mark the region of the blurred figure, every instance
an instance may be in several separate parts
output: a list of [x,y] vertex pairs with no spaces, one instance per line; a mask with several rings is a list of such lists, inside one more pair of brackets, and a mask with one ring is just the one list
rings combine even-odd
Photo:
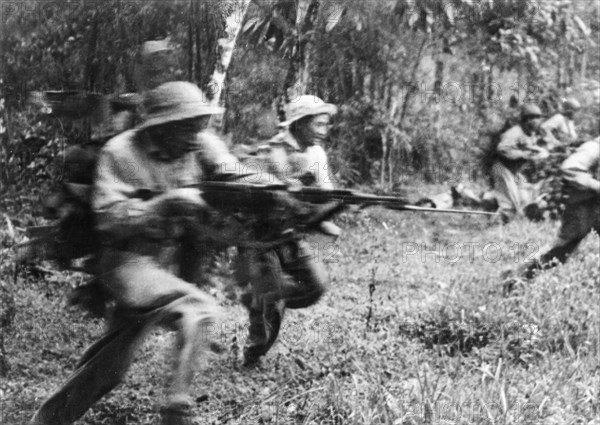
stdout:
[[[162,414],[162,425],[190,425],[193,402],[190,387],[197,358],[209,341],[206,332],[220,314],[215,300],[190,283],[201,246],[193,245],[194,223],[207,223],[207,206],[196,188],[179,189],[183,185],[199,182],[203,174],[198,157],[214,161],[214,168],[219,169],[231,159],[225,150],[211,149],[213,143],[199,132],[205,128],[210,114],[221,113],[223,109],[208,105],[198,87],[188,82],[170,82],[146,93],[144,100],[144,121],[137,127],[112,138],[100,151],[91,201],[97,231],[102,243],[98,253],[97,277],[99,283],[116,304],[106,334],[87,350],[68,381],[41,406],[30,423],[34,425],[68,425],[79,419],[94,403],[120,383],[134,358],[135,351],[151,328],[160,324],[177,331],[173,371]],[[181,245],[186,247],[184,255],[172,257]],[[171,272],[174,260],[179,268],[177,276]],[[156,196],[143,195],[150,189],[156,192]]]
[[[286,308],[298,309],[307,307],[316,303],[326,291],[327,285],[325,273],[321,265],[315,261],[313,254],[306,243],[297,236],[271,249],[240,249],[237,274],[239,285],[250,287],[241,300],[249,311],[250,321],[249,333],[244,351],[244,367],[253,367],[257,365],[261,357],[266,354],[277,339]],[[327,156],[322,146],[329,133],[331,116],[337,112],[337,106],[327,103],[315,96],[304,95],[286,105],[286,121],[280,124],[285,130],[270,140],[268,146],[263,147],[259,153],[267,167],[267,171],[289,186],[314,186],[325,189],[334,189],[329,172]],[[330,222],[322,222],[321,230],[335,236],[339,235],[339,228]]]
[[528,215],[527,211],[536,201],[538,189],[537,185],[529,183],[521,170],[528,161],[538,161],[548,158],[549,152],[537,144],[540,137],[540,126],[542,122],[542,113],[538,105],[526,104],[521,108],[520,123],[512,127],[501,135],[495,153],[495,160],[492,166],[492,178],[499,207],[498,212],[502,215],[504,223],[508,221],[515,215]]
[[547,247],[531,262],[525,264],[517,270],[515,278],[512,271],[508,271],[503,274],[505,291],[510,291],[518,279],[530,279],[534,277],[536,271],[543,270],[564,262],[578,246],[583,239],[592,231],[600,232],[600,137],[585,143],[562,163],[561,169],[568,193],[568,203],[557,235],[551,246]]
[[562,145],[562,143],[570,144],[576,141],[578,136],[576,130],[574,120],[576,114],[581,109],[581,105],[575,98],[568,98],[563,101],[561,113],[557,113],[541,124],[541,129],[543,133],[549,149],[555,148]]

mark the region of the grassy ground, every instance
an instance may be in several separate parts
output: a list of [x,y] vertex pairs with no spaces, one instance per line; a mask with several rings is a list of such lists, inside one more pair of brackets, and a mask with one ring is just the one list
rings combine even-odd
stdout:
[[[318,261],[323,261],[330,275],[331,289],[319,304],[308,309],[288,312],[280,340],[258,370],[246,371],[239,368],[239,350],[245,337],[246,316],[244,309],[213,288],[228,314],[216,337],[228,349],[223,355],[209,354],[194,382],[198,423],[269,424],[599,424],[600,332],[599,236],[590,234],[577,254],[565,265],[544,273],[506,298],[501,295],[498,276],[505,267],[514,267],[552,239],[557,223],[515,222],[503,227],[492,225],[486,218],[399,213],[374,209],[355,214],[345,214],[337,220],[346,232],[335,242],[319,237],[311,238]],[[102,322],[84,317],[80,310],[64,308],[67,291],[81,277],[60,272],[43,277],[20,276],[13,287],[18,305],[12,327],[3,329],[10,369],[0,383],[0,424],[23,425],[35,407],[68,377],[83,349],[102,333]],[[124,384],[92,408],[78,424],[154,424],[167,377],[169,348],[174,336],[158,330],[148,338]],[[6,261],[1,277],[13,282]]]

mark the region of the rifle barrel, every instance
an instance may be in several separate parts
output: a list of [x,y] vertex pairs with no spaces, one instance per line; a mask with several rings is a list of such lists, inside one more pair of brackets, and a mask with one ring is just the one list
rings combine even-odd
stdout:
[[467,214],[481,215],[492,216],[497,216],[499,213],[482,211],[472,210],[448,209],[441,208],[423,207],[411,205],[395,206],[391,205],[386,207],[395,210],[402,210],[422,212],[433,212],[444,213]]

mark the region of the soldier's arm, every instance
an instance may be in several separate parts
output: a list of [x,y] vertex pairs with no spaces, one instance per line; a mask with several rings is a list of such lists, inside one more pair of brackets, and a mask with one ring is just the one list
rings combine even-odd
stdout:
[[548,151],[536,145],[530,138],[519,133],[515,129],[510,129],[502,135],[497,148],[497,153],[502,157],[509,160],[533,160],[542,159],[548,157]]
[[325,150],[320,146],[316,145],[312,147],[313,151],[312,160],[315,162],[310,166],[314,168],[315,178],[316,178],[315,185],[323,189],[333,189],[334,187],[329,167],[327,156]]
[[205,180],[219,180],[223,179],[234,180],[239,177],[243,172],[242,166],[239,160],[232,154],[224,141],[216,134],[209,129],[198,134],[198,140],[200,144],[199,157]]
[[141,196],[133,178],[133,168],[137,165],[118,160],[112,152],[106,151],[101,151],[96,171],[96,177],[92,197],[92,207],[95,213],[97,230],[106,238],[110,240],[121,240],[133,236],[166,237],[163,219],[164,214],[160,211],[169,203],[165,202],[174,197],[183,198],[177,194],[170,193],[161,195],[145,200]]
[[565,132],[565,127],[564,118],[561,114],[557,114],[542,123],[540,127],[543,131],[550,132],[556,131]]
[[291,186],[301,186],[302,184],[300,180],[295,175],[293,168],[289,162],[286,148],[281,144],[271,144],[267,166],[268,168],[268,172],[284,183]]
[[580,190],[589,191],[595,193],[600,194],[600,182],[597,176],[592,175],[592,168],[597,167],[600,155],[600,143],[598,138],[585,143],[573,154],[564,161],[561,167],[564,179],[572,186]]
[[554,130],[562,134],[568,134],[568,129],[564,118],[561,114],[556,114],[541,124],[540,128],[542,136],[542,139],[546,145],[550,148],[554,148],[561,145],[560,141],[554,136]]

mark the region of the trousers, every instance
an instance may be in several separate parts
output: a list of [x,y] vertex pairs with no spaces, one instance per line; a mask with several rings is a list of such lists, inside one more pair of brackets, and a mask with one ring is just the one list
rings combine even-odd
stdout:
[[135,351],[139,347],[148,331],[155,326],[164,326],[177,332],[171,382],[166,394],[167,407],[191,406],[192,399],[189,393],[197,358],[208,345],[214,323],[221,314],[215,300],[193,285],[168,272],[152,258],[128,252],[109,250],[101,254],[99,265],[101,283],[114,299],[116,306],[104,335],[85,352],[67,382],[44,402],[35,414],[31,423],[37,425],[70,425],[79,418],[98,400],[121,382],[134,358]]
[[242,250],[238,261],[237,276],[238,282],[243,285],[249,283],[249,289],[242,298],[242,302],[249,311],[249,333],[244,350],[246,360],[255,359],[267,353],[277,339],[286,309],[297,309],[309,307],[317,302],[327,290],[326,275],[321,265],[316,262],[306,243],[300,240],[294,240],[281,245],[274,249],[264,250]]
[[532,279],[537,271],[549,268],[565,262],[568,258],[577,248],[583,239],[592,231],[600,232],[600,201],[596,199],[591,199],[585,202],[571,204],[567,206],[561,220],[561,224],[557,235],[550,245],[541,250],[541,253],[534,258],[532,262],[523,264],[518,271],[518,275],[527,279]]
[[539,189],[537,185],[529,183],[522,173],[512,171],[500,162],[495,162],[492,167],[495,192],[499,207],[498,212],[506,217],[510,217],[524,214],[525,207],[535,201],[538,195]]

